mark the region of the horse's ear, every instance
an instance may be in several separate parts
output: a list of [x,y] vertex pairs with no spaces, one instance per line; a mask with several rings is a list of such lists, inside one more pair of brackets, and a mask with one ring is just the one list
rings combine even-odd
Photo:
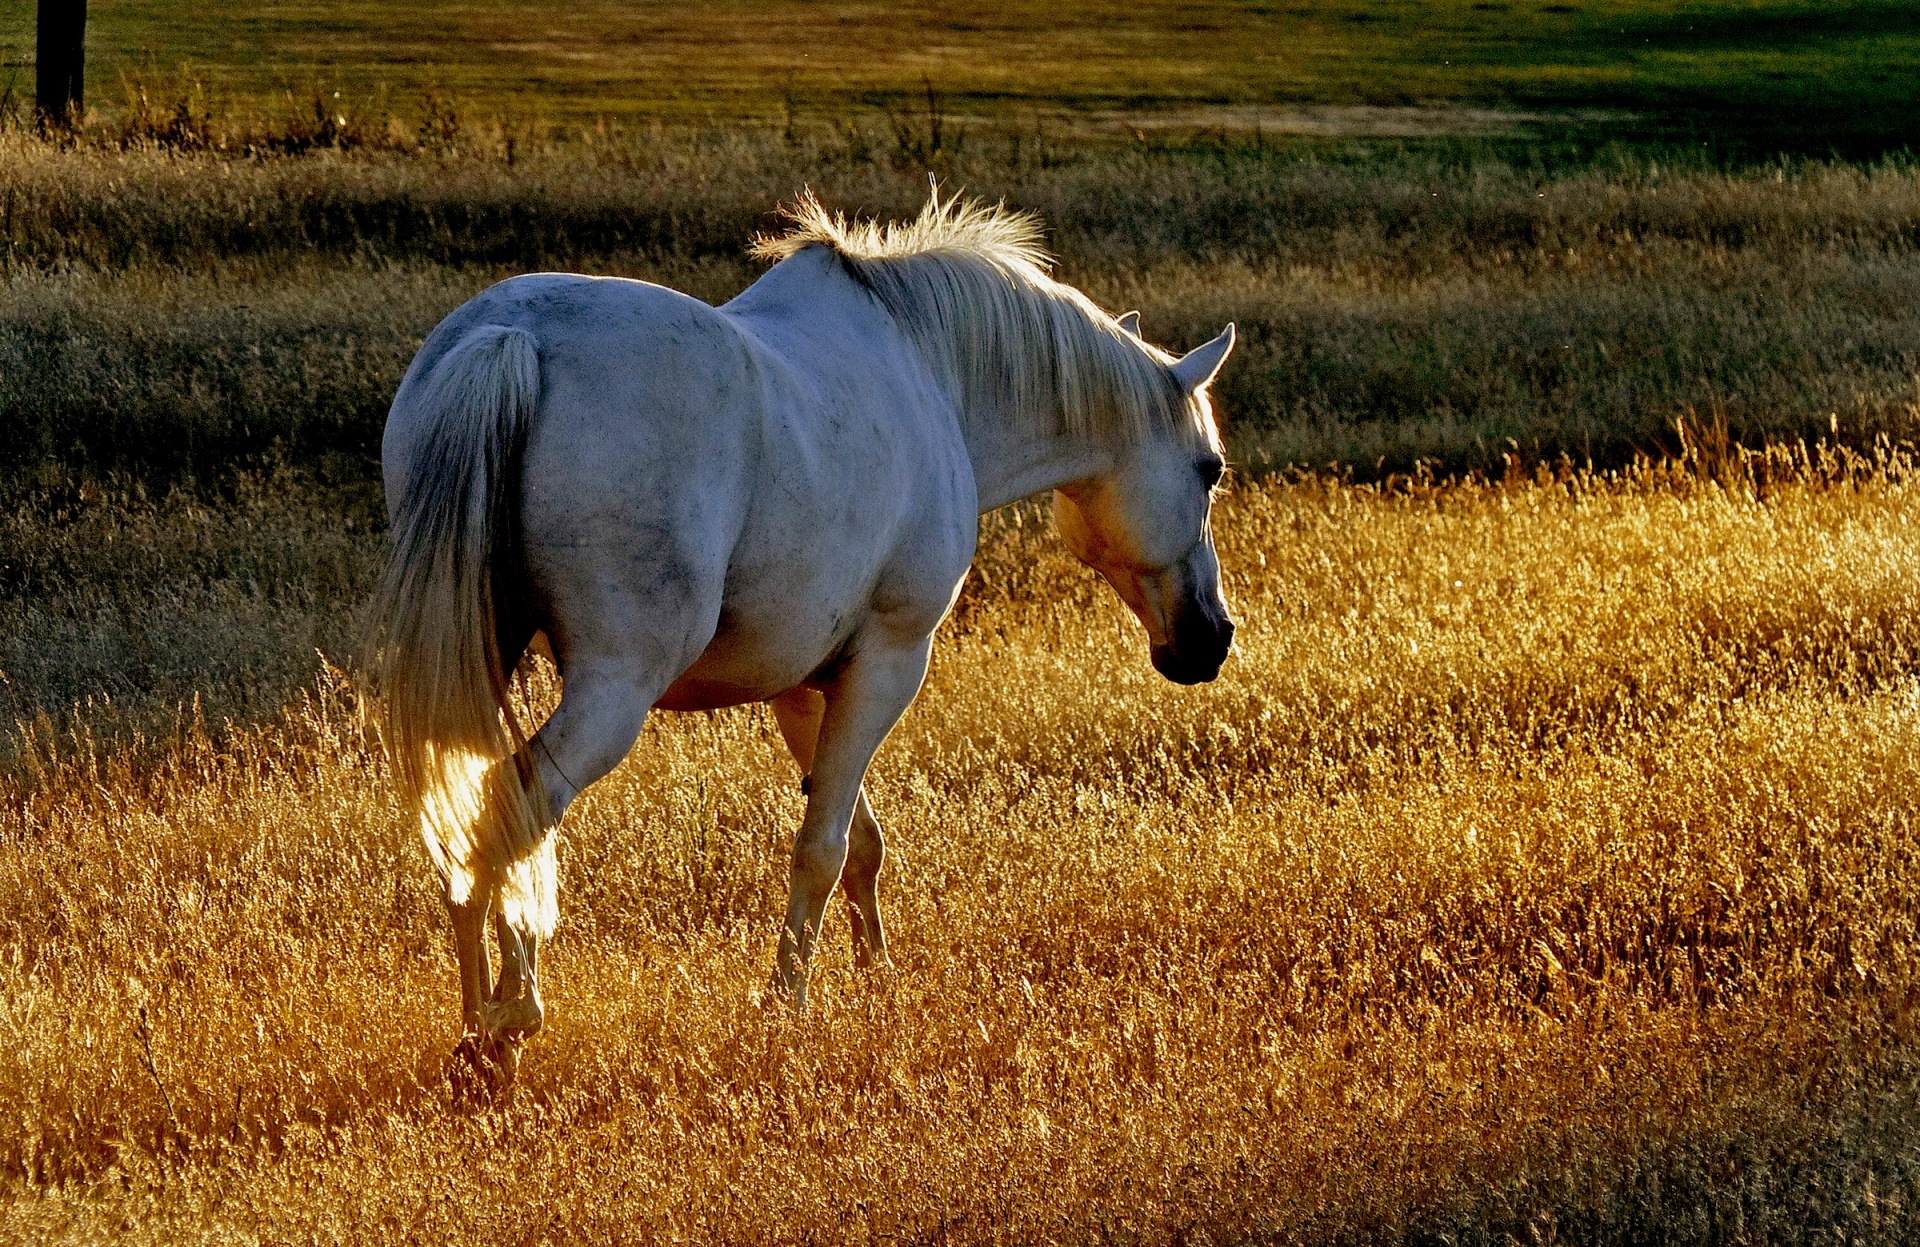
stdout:
[[1126,312],[1117,318],[1117,324],[1124,332],[1136,338],[1141,338],[1140,319],[1140,313],[1136,310]]
[[1235,324],[1230,323],[1216,338],[1189,352],[1171,365],[1171,371],[1186,393],[1193,393],[1211,382],[1226,359],[1236,340]]

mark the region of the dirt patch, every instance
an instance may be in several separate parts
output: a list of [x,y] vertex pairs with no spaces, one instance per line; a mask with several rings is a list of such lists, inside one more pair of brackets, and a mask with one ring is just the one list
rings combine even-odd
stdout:
[[1334,138],[1400,137],[1495,137],[1524,135],[1546,125],[1630,119],[1628,114],[1608,110],[1544,111],[1441,105],[1381,106],[1371,105],[1268,104],[1264,105],[1207,105],[1148,110],[1055,111],[1037,115],[1042,122],[1074,132],[1162,137],[1210,132]]

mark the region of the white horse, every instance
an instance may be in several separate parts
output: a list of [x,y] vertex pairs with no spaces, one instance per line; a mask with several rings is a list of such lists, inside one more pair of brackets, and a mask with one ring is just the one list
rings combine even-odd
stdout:
[[[403,379],[386,426],[382,456],[394,550],[375,610],[376,668],[386,691],[387,747],[447,892],[459,963],[467,1060],[511,1078],[521,1042],[542,1024],[536,949],[556,924],[555,828],[572,799],[626,756],[651,708],[680,711],[770,701],[807,793],[773,983],[804,1008],[807,963],[834,884],[845,887],[857,962],[885,964],[887,943],[876,896],[883,837],[861,789],[871,758],[923,684],[933,632],[953,603],[974,555],[979,514],[1043,490],[1056,490],[1056,525],[1072,552],[1103,574],[1146,627],[1156,668],[1181,684],[1213,679],[1233,638],[1209,526],[1211,494],[1224,466],[1206,389],[1234,342],[1233,328],[1178,360],[1139,339],[1137,315],[1114,318],[1051,277],[1032,217],[937,196],[911,226],[851,224],[805,197],[789,212],[790,230],[755,247],[778,264],[720,309],[648,282],[547,273],[507,279],[455,310],[428,338]],[[529,740],[509,703],[510,674],[539,633],[548,638],[564,687],[558,708]],[[491,914],[502,964],[491,985],[484,937]]]

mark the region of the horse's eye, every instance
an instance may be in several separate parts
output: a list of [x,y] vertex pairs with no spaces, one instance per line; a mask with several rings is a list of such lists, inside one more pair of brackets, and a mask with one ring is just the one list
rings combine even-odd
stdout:
[[1217,485],[1223,474],[1225,464],[1219,457],[1211,456],[1199,462],[1196,466],[1205,486],[1210,490]]

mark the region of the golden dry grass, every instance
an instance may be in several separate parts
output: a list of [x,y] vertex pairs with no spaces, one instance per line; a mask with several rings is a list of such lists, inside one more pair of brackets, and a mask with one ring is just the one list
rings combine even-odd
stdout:
[[1920,1217],[1915,905],[1920,869],[1911,795],[1920,771],[1920,497],[1904,470],[1755,472],[1735,456],[1682,472],[1372,489],[1307,478],[1238,485],[1217,520],[1243,647],[1217,684],[1185,691],[1158,680],[1124,611],[1021,510],[998,518],[924,694],[878,760],[871,794],[897,850],[888,874],[898,972],[856,975],[836,908],[808,1016],[760,1003],[800,793],[763,711],[654,718],[634,756],[567,817],[562,930],[549,955],[549,1030],[530,1047],[516,1098],[499,1112],[453,1114],[442,1074],[457,998],[440,905],[345,688],[326,682],[282,723],[214,745],[188,731],[168,750],[23,763],[0,801],[0,1236],[9,1240],[658,1242],[1827,1241],[1902,1241]]

